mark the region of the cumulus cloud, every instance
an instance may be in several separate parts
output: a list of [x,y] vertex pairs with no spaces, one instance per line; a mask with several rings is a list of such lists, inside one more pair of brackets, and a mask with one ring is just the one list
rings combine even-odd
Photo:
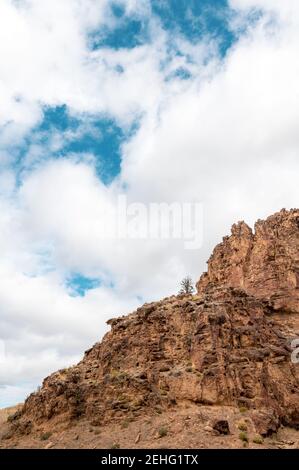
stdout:
[[[0,62],[6,66],[0,68],[0,99],[1,103],[0,116],[0,146],[5,149],[9,144],[13,146],[24,137],[43,118],[43,106],[52,106],[67,105],[71,113],[108,113],[125,124],[136,118],[136,112],[141,112],[159,104],[163,87],[163,77],[159,72],[160,61],[168,56],[165,44],[167,38],[155,20],[151,24],[151,35],[155,38],[154,43],[130,49],[116,50],[108,47],[92,48],[92,34],[104,26],[111,29],[116,26],[117,20],[111,13],[112,2],[105,0],[67,0],[63,2],[56,0],[41,3],[37,0],[30,0],[22,2],[12,2],[5,0],[0,4]],[[124,1],[118,2],[125,6],[125,15],[150,15],[149,2]]]
[[[1,127],[0,140],[1,146],[5,148],[9,144],[13,145],[24,137],[30,129],[42,119],[42,106],[56,106],[65,104],[75,113],[87,113],[112,112],[124,119],[124,115],[130,114],[129,104],[136,105],[136,98],[140,100],[140,66],[149,67],[155,59],[148,54],[140,52],[138,59],[135,52],[124,58],[127,66],[138,67],[122,76],[114,67],[122,57],[114,58],[113,50],[98,52],[91,49],[89,39],[93,32],[104,25],[112,28],[115,22],[110,10],[111,2],[104,0],[67,0],[62,2],[57,0],[42,2],[31,0],[20,2],[12,2],[5,0],[0,4],[0,60],[5,66],[0,69],[0,121]],[[136,86],[131,85],[132,76],[136,77]],[[135,7],[129,3],[127,7],[129,13]],[[116,92],[121,84],[120,94]],[[119,107],[114,103],[119,99]],[[128,90],[125,94],[124,87]]]
[[[297,82],[299,62],[296,52],[299,39],[295,31],[298,26],[297,17],[294,13],[291,25],[272,24],[264,16],[230,51],[226,59],[208,81],[203,82],[200,74],[186,90],[174,97],[164,109],[157,127],[155,122],[145,121],[138,134],[125,147],[122,177],[135,193],[149,200],[156,198],[167,200],[196,198],[204,202],[206,218],[206,238],[214,242],[220,233],[224,233],[235,219],[246,217],[252,222],[256,216],[262,216],[285,205],[294,206],[298,200],[297,176],[298,172],[298,89]],[[276,14],[284,16],[286,7],[279,8],[280,2],[276,2]],[[247,6],[263,7],[266,2],[253,2],[246,2]],[[294,2],[283,2],[294,9],[298,8]],[[238,7],[240,2],[232,2],[233,7]],[[273,6],[274,2],[267,2]]]
[[[231,223],[243,218],[250,223],[282,207],[295,207],[298,202],[298,82],[299,7],[295,1],[230,0],[230,6],[235,9],[230,25],[240,36],[224,57],[218,56],[215,42],[204,39],[192,44],[177,34],[173,39],[151,12],[149,1],[122,1],[126,15],[152,16],[150,41],[134,48],[113,49],[106,46],[93,50],[90,46],[90,35],[102,25],[114,29],[116,20],[111,13],[111,2],[92,0],[47,1],[29,0],[25,2],[2,1],[0,7],[0,60],[5,66],[0,68],[0,245],[1,249],[0,286],[0,333],[6,347],[5,361],[0,361],[0,395],[3,404],[8,402],[8,393],[19,400],[50,371],[76,361],[83,351],[106,332],[105,321],[108,317],[128,312],[140,302],[173,293],[181,277],[189,273],[196,279],[204,268],[211,249],[228,231]],[[180,241],[102,239],[101,235],[105,221],[105,208],[115,209],[119,195],[124,193],[129,202],[202,202],[204,210],[204,243],[199,251],[186,250]],[[63,147],[63,142],[76,137],[71,130],[60,132],[54,129],[48,136],[31,134],[32,128],[42,120],[44,106],[66,105],[70,113],[80,117],[83,123],[78,132],[84,132],[89,121],[83,117],[108,113],[124,127],[139,118],[139,126],[135,133],[122,147],[121,173],[110,186],[105,186],[96,175],[93,155],[65,155],[59,159],[52,158],[53,151]],[[101,280],[100,286],[88,291],[84,297],[72,295],[65,280],[73,271]],[[28,167],[20,182],[13,164],[14,148],[26,138],[31,144],[25,156]],[[255,23],[247,24],[251,11],[261,12]],[[189,73],[183,80],[175,72],[185,67]]]
[[[0,51],[1,63],[6,65],[1,68],[1,112],[0,119],[3,124],[12,121],[19,125],[30,126],[39,118],[38,107],[38,102],[52,103],[65,102],[70,94],[69,83],[80,88],[86,79],[84,73],[86,68],[81,65],[87,55],[85,31],[96,27],[101,21],[106,2],[97,2],[91,1],[83,2],[79,0],[62,2],[54,1],[41,3],[34,0],[26,2],[1,2],[0,11],[1,24],[0,43]],[[82,94],[77,91],[73,94],[79,101]]]

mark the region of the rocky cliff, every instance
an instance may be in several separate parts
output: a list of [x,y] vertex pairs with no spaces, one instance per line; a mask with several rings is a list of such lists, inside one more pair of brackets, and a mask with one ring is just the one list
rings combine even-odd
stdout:
[[271,216],[265,221],[260,220],[255,223],[254,231],[242,221],[233,226],[231,236],[225,238],[215,249],[208,263],[208,272],[203,274],[197,285],[198,292],[203,294],[208,284],[214,284],[241,288],[258,298],[263,298],[268,300],[276,311],[282,311],[299,313],[299,210],[295,209],[290,211],[284,210]]
[[45,379],[40,390],[29,396],[21,410],[10,418],[11,433],[31,433],[41,425],[65,423],[73,423],[84,418],[94,424],[103,425],[107,423],[121,421],[126,417],[133,421],[144,414],[164,413],[191,404],[199,407],[229,407],[247,410],[257,432],[263,435],[273,432],[282,424],[299,428],[299,367],[291,362],[291,340],[298,336],[299,298],[299,210],[283,211],[255,224],[254,232],[243,222],[233,226],[231,235],[216,247],[208,265],[208,271],[197,284],[198,294],[193,296],[173,296],[155,303],[146,304],[128,316],[113,319],[108,322],[111,328],[102,341],[86,352],[82,361],[74,367],[59,371]]

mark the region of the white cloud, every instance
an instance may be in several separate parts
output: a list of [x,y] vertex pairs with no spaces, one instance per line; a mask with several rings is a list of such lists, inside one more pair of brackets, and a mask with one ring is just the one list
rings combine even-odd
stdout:
[[5,386],[7,387],[1,389],[0,391],[1,397],[1,405],[3,408],[18,404],[23,402],[25,397],[27,396],[35,390],[36,386],[35,382],[34,384],[24,385],[24,384],[17,386]]
[[[213,239],[236,218],[245,217],[253,218],[284,206],[295,205],[298,200],[298,138],[299,98],[297,80],[299,69],[298,49],[299,35],[294,35],[295,25],[298,29],[297,15],[293,15],[293,26],[272,26],[263,20],[229,52],[227,59],[211,79],[203,83],[200,76],[189,88],[172,99],[162,112],[159,124],[146,120],[138,135],[126,146],[122,177],[137,197],[141,194],[147,200],[158,198],[166,200],[199,198],[205,203],[206,221],[209,227],[206,236]],[[284,178],[287,171],[289,179],[286,187]],[[282,187],[277,187],[277,181],[281,177]],[[278,197],[282,190],[284,197]]]
[[[104,24],[113,27],[113,20],[109,12],[109,2],[105,0],[54,0],[43,2],[36,0],[17,3],[5,0],[0,3],[0,62],[6,66],[0,68],[0,124],[5,127],[1,133],[1,142],[4,146],[10,141],[19,139],[42,118],[41,106],[46,105],[54,106],[65,104],[75,112],[91,112],[110,111],[106,96],[111,100],[120,83],[130,83],[109,65],[109,55],[92,52],[89,48],[89,35],[96,28]],[[127,106],[134,97],[116,93],[121,103],[121,110],[116,110],[113,99],[111,111],[124,113],[122,102]],[[151,58],[146,57],[145,62],[152,62]],[[137,90],[139,86],[137,77]]]
[[[116,50],[110,48],[90,49],[90,34],[103,25],[113,28],[117,20],[112,16],[109,8],[112,2],[105,0],[50,0],[42,3],[38,0],[16,3],[5,0],[0,3],[0,62],[6,66],[0,68],[0,123],[3,127],[0,136],[0,145],[16,144],[35,125],[42,119],[42,107],[66,104],[72,113],[108,113],[125,124],[131,122],[138,114],[156,109],[169,93],[170,85],[165,86],[164,77],[167,73],[167,69],[161,74],[160,65],[161,60],[170,59],[169,71],[180,59],[169,56],[166,45],[169,38],[162,30],[158,21],[152,20],[150,27],[153,42],[136,48]],[[126,8],[126,15],[144,17],[151,15],[148,1],[138,2],[126,0],[122,2]],[[194,55],[195,63],[190,68],[195,68],[195,64],[202,63],[207,53],[205,48],[199,47]],[[186,54],[187,45],[176,39],[172,43],[178,42]]]
[[230,6],[239,10],[246,9],[254,8],[263,10],[267,12],[274,12],[279,15],[279,19],[288,19],[291,23],[294,19],[294,18],[298,19],[298,4],[296,0],[288,0],[284,1],[276,0],[229,0]]
[[[154,19],[152,26],[154,42],[133,49],[113,51],[108,48],[90,52],[85,38],[98,25],[112,21],[105,2],[71,0],[42,2],[31,0],[17,7],[15,2],[2,1],[0,7],[0,62],[6,66],[0,68],[0,145],[0,161],[5,168],[0,176],[0,330],[7,347],[7,359],[0,364],[0,396],[6,404],[9,391],[19,397],[28,390],[27,382],[35,386],[50,370],[71,363],[105,331],[104,320],[111,316],[125,313],[136,306],[138,295],[148,300],[172,293],[181,277],[189,273],[198,278],[213,246],[237,219],[245,218],[249,223],[283,207],[292,207],[298,204],[298,146],[299,99],[298,88],[299,4],[292,1],[231,0],[231,5],[239,11],[242,23],[246,8],[262,8],[268,12],[242,36],[222,62],[215,55],[215,44],[191,45],[180,37],[173,38],[184,55],[175,57],[167,52],[169,38]],[[8,164],[12,146],[16,145],[42,117],[42,105],[66,104],[74,114],[109,112],[124,125],[142,114],[139,131],[123,148],[122,173],[110,187],[104,186],[95,175],[92,157],[88,156],[80,162],[70,155],[60,160],[53,160],[48,156],[74,135],[54,133],[48,135],[46,148],[38,136],[32,137],[26,164],[38,163],[32,171],[24,174],[21,186],[16,186],[14,170]],[[204,246],[200,251],[185,251],[181,243],[171,242],[102,240],[103,207],[107,204],[114,208],[119,194],[125,186],[129,201],[148,202],[201,200],[205,205]],[[81,297],[70,297],[64,278],[71,271],[102,278],[105,284]],[[193,76],[189,79],[166,82],[164,78],[181,66],[188,67]],[[149,2],[125,2],[128,14],[149,14]],[[161,61],[167,58],[165,69],[161,68]],[[241,24],[234,19],[232,28]],[[187,63],[187,55],[194,59]]]
[[[22,217],[24,229],[31,232],[33,242],[38,244],[41,239],[53,244],[52,252],[54,257],[53,264],[69,271],[82,271],[90,275],[100,275],[100,277],[114,280],[123,291],[130,290],[135,296],[148,294],[156,289],[163,294],[173,283],[173,272],[166,269],[171,263],[171,259],[176,253],[178,243],[163,243],[152,241],[121,240],[106,238],[103,230],[107,215],[107,208],[117,209],[119,188],[118,183],[107,189],[98,179],[90,166],[83,163],[75,163],[71,161],[50,161],[40,169],[28,176],[20,190],[19,197],[20,204],[23,208]],[[159,277],[155,273],[157,264],[152,262],[154,257],[160,258],[160,263],[164,263],[165,267]],[[145,278],[152,279],[149,288],[148,281],[142,286]],[[139,275],[143,270],[143,276]]]
[[1,285],[0,290],[0,324],[1,338],[5,347],[5,355],[0,362],[0,385],[17,385],[21,383],[36,383],[41,380],[43,375],[60,367],[72,364],[78,360],[84,351],[94,342],[98,341],[106,330],[105,321],[116,313],[129,312],[138,304],[137,300],[131,294],[119,296],[117,291],[113,291],[103,286],[89,291],[84,298],[70,296],[68,291],[58,273],[48,273],[40,274],[36,277],[29,276],[4,261],[0,270]]

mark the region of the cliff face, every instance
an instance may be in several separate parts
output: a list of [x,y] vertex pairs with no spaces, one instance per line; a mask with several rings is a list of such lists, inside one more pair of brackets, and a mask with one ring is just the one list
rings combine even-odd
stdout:
[[232,227],[231,237],[225,237],[222,242],[215,249],[208,263],[208,272],[202,275],[197,285],[198,292],[203,293],[208,284],[214,284],[241,288],[258,298],[266,298],[276,310],[299,313],[299,210],[282,211],[271,216],[265,221],[260,220],[255,224],[254,233],[244,222],[240,222]]
[[256,224],[254,234],[244,222],[233,226],[232,234],[216,247],[210,260],[208,273],[203,275],[197,285],[198,294],[194,296],[174,296],[142,307],[128,316],[110,320],[111,330],[102,341],[86,352],[83,360],[76,366],[56,373],[46,378],[40,391],[30,395],[22,409],[11,421],[13,432],[30,433],[40,424],[73,421],[83,417],[93,423],[104,423],[121,420],[124,416],[134,419],[144,413],[154,413],[179,408],[190,402],[199,406],[222,406],[243,407],[248,410],[258,432],[265,434],[274,431],[280,423],[299,427],[299,368],[291,362],[290,342],[297,334],[299,310],[298,299],[299,227],[299,211],[288,211],[284,211]]
[[[299,420],[299,410],[296,397],[291,390],[296,390],[297,380],[296,370],[290,362],[290,353],[285,336],[272,319],[273,311],[258,300],[237,289],[225,288],[212,288],[206,292],[204,298],[197,297],[181,299],[173,298],[145,306],[128,317],[111,320],[112,331],[106,335],[103,341],[86,353],[83,361],[73,368],[58,372],[45,380],[41,391],[29,397],[22,412],[24,416],[33,416],[35,423],[65,413],[72,419],[84,415],[104,421],[119,417],[126,413],[139,414],[144,407],[168,407],[187,400],[208,405],[231,404],[253,408],[271,408],[287,421]],[[285,416],[285,405],[289,409]]]

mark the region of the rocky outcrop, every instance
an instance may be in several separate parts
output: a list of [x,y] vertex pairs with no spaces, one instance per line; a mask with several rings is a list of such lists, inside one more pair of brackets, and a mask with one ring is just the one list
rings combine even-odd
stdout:
[[205,406],[225,406],[240,407],[250,411],[258,432],[264,435],[273,432],[282,423],[299,427],[299,402],[298,398],[299,368],[291,362],[290,341],[296,334],[289,316],[298,318],[298,259],[299,211],[289,211],[284,211],[256,224],[254,234],[246,224],[240,223],[233,227],[231,236],[224,239],[216,248],[210,260],[208,273],[203,275],[197,286],[199,294],[192,296],[173,296],[155,303],[146,304],[128,316],[113,319],[108,322],[111,328],[102,341],[86,352],[82,361],[72,368],[61,370],[45,379],[40,390],[29,396],[20,412],[11,421],[14,432],[31,432],[34,427],[49,422],[54,423],[77,420],[83,417],[91,422],[101,424],[126,418],[133,419],[145,413],[162,412],[189,403]]
[[258,298],[264,298],[268,300],[275,310],[299,313],[299,209],[284,210],[271,216],[264,221],[260,220],[256,222],[253,232],[244,222],[240,222],[232,227],[231,236],[227,237],[217,246],[208,262],[208,272],[203,274],[197,285],[198,292],[203,293],[209,284],[214,284],[241,288]]
[[21,430],[27,432],[32,426],[52,419],[71,420],[86,416],[93,422],[97,420],[102,423],[125,416],[135,417],[147,410],[165,409],[177,406],[187,401],[205,405],[228,405],[241,406],[250,409],[266,409],[286,424],[299,425],[298,383],[299,372],[290,361],[290,350],[288,341],[273,319],[272,307],[238,289],[213,287],[207,290],[203,296],[178,299],[173,297],[154,304],[146,305],[129,316],[110,321],[112,329],[102,341],[85,354],[83,361],[73,368],[62,370],[45,379],[42,389],[29,397],[16,421]]

